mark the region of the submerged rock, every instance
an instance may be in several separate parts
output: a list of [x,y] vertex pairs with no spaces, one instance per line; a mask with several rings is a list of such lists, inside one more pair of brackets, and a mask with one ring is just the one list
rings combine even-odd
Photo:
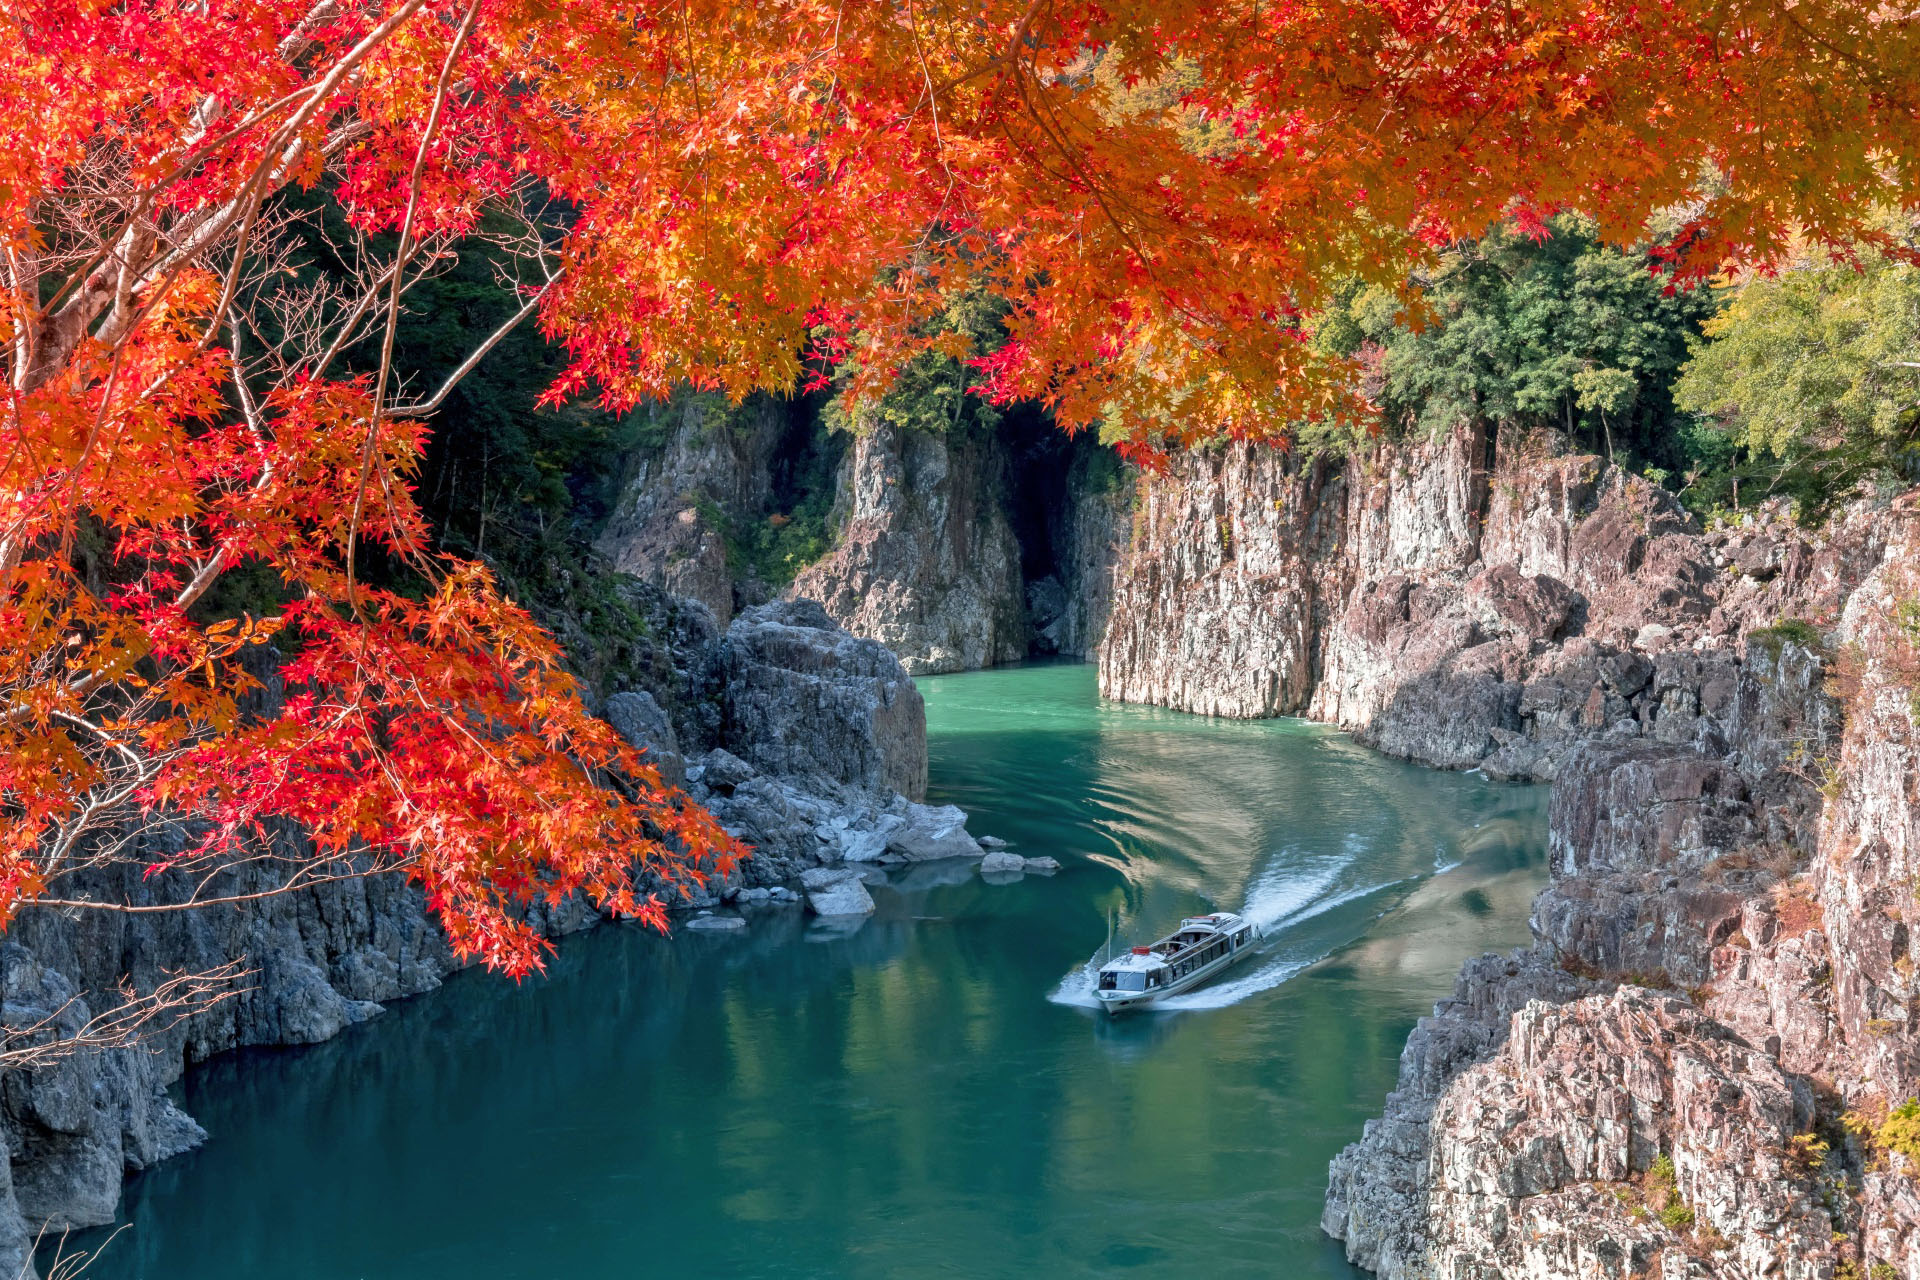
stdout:
[[740,917],[728,915],[701,915],[685,922],[683,928],[699,931],[728,931],[746,928],[746,921]]

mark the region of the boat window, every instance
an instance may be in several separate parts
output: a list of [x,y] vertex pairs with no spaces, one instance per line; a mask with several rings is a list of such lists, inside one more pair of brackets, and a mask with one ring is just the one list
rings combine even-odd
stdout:
[[1115,990],[1116,973],[1109,971],[1104,971],[1099,974],[1099,990]]
[[1126,991],[1140,991],[1145,989],[1145,974],[1138,971],[1122,971],[1112,975],[1116,978],[1115,989]]

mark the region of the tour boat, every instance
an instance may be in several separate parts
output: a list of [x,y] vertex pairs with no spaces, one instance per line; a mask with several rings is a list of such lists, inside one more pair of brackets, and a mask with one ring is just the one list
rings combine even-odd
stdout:
[[1109,959],[1099,970],[1095,995],[1108,1014],[1117,1014],[1190,989],[1214,977],[1247,953],[1259,936],[1257,928],[1237,914],[1223,912],[1185,918],[1176,931],[1147,946],[1134,946],[1128,953]]

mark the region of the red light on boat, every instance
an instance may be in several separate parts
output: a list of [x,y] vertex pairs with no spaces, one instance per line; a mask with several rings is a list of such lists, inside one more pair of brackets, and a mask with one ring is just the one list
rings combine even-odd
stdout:
[[1149,946],[1136,946],[1131,948],[1131,953],[1135,955],[1149,955],[1151,950]]

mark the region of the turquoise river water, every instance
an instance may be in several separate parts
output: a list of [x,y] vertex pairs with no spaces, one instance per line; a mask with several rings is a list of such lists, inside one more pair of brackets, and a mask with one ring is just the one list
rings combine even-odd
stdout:
[[[1091,667],[1063,663],[926,679],[933,799],[967,807],[974,830],[1062,860],[1060,873],[990,886],[968,865],[918,865],[874,890],[879,912],[851,933],[809,923],[796,911],[757,913],[747,931],[661,936],[617,925],[565,940],[547,977],[520,984],[467,972],[320,1047],[228,1055],[187,1077],[184,1102],[211,1133],[204,1147],[131,1183],[123,1229],[86,1273],[90,1280],[484,1280],[656,1276],[900,1278],[1358,1276],[1316,1227],[1328,1160],[1381,1105],[1406,1033],[1469,954],[1522,941],[1526,905],[1542,876],[1546,792],[1400,765],[1302,721],[1228,722],[1098,702]],[[1122,941],[1146,941],[1187,914],[1216,907],[1246,911],[1269,931],[1261,954],[1167,1010],[1104,1022],[1084,994],[1113,911]]]

